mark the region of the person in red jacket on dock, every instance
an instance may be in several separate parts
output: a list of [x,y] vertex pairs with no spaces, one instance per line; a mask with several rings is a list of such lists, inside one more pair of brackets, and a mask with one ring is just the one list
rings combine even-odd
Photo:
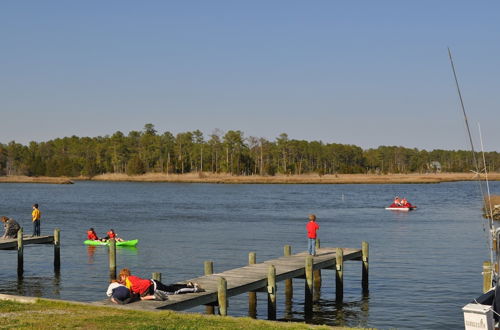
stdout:
[[317,231],[320,227],[319,226],[316,222],[316,217],[314,214],[310,214],[309,217],[309,221],[306,226],[307,233],[308,239],[308,253],[313,256],[317,255],[316,254],[315,247],[316,245]]

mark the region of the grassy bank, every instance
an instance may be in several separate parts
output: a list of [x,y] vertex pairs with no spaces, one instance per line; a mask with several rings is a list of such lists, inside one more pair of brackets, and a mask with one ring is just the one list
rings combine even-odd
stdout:
[[[152,173],[142,175],[130,176],[123,174],[106,174],[95,176],[90,180],[103,181],[126,181],[151,182],[221,183],[234,184],[244,183],[267,184],[281,184],[285,183],[294,184],[382,184],[407,183],[433,183],[459,181],[468,181],[476,179],[472,173],[449,173],[427,174],[390,174],[384,175],[362,174],[349,174],[327,175],[320,176],[316,174],[302,175],[248,176],[233,176],[225,174],[217,174],[205,173],[174,174]],[[500,180],[500,173],[489,173],[489,180]]]
[[[316,174],[301,175],[251,176],[234,176],[226,174],[217,174],[205,172],[201,173],[177,174],[151,173],[140,175],[131,176],[124,174],[104,174],[95,176],[91,178],[83,177],[71,178],[73,180],[114,181],[147,182],[168,182],[201,183],[242,184],[392,184],[415,183],[434,183],[460,181],[470,181],[478,179],[471,173],[448,173],[426,174],[389,174],[385,175],[365,174],[349,174],[327,175],[320,176]],[[0,183],[4,182],[31,183],[71,183],[69,178],[39,177],[13,176],[0,177]],[[500,173],[489,173],[488,178],[493,181],[500,181]]]
[[330,329],[330,327],[322,326],[312,326],[301,323],[274,322],[244,318],[226,317],[179,313],[169,311],[153,312],[142,312],[109,307],[99,307],[81,304],[74,304],[49,300],[39,299],[34,303],[21,303],[10,301],[0,300],[0,328],[33,328],[42,329],[65,328],[106,329],[190,329]]
[[0,176],[0,183],[38,183],[61,184],[70,184],[74,183],[68,178],[66,177],[40,177],[18,176]]

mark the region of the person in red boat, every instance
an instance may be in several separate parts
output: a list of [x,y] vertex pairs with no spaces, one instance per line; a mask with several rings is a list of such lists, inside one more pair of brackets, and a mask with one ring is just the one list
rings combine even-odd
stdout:
[[393,203],[394,206],[401,206],[401,202],[398,196],[396,196]]
[[412,206],[412,204],[408,202],[406,198],[404,198],[401,200],[401,204],[403,207],[407,207],[411,208]]

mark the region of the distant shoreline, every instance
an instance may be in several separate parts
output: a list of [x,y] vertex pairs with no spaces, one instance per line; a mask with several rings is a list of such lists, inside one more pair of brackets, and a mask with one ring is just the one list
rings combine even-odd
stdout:
[[[125,174],[104,174],[95,176],[91,178],[85,177],[77,177],[73,178],[63,177],[39,177],[17,176],[6,176],[0,177],[0,183],[40,183],[63,184],[70,184],[74,181],[99,181],[122,182],[161,182],[184,183],[206,183],[229,184],[404,184],[435,183],[461,181],[470,181],[477,180],[473,173],[401,174],[389,174],[385,175],[367,174],[349,174],[327,175],[320,176],[316,174],[296,175],[258,176],[233,176],[225,174],[204,173],[175,174],[153,173],[141,175],[129,176]],[[500,173],[489,173],[488,178],[492,181],[500,181]]]

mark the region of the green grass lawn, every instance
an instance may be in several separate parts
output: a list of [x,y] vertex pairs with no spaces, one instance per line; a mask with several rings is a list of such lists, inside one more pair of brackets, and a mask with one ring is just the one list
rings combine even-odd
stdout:
[[81,304],[76,304],[40,299],[35,303],[21,303],[10,301],[0,301],[0,328],[4,329],[15,328],[40,328],[44,329],[73,328],[98,329],[313,329],[331,329],[331,327],[323,326],[315,326],[299,323],[274,322],[247,318],[226,317],[196,314],[178,313],[170,311],[151,312],[126,310],[120,308],[93,306]]

